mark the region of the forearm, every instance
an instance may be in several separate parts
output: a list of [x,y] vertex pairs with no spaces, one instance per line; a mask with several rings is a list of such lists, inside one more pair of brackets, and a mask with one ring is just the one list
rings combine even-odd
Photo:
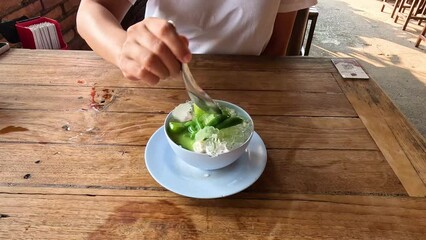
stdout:
[[119,58],[122,46],[126,39],[126,33],[121,27],[120,22],[131,5],[127,1],[105,1],[101,5],[98,1],[90,0],[82,0],[77,15],[77,28],[79,33],[94,51],[102,57],[113,64],[118,65]]
[[128,0],[82,0],[79,9],[77,16],[77,27],[80,34],[87,42],[97,54],[116,65],[122,72],[125,77],[132,80],[142,80],[150,84],[157,84],[159,80],[178,75],[180,71],[181,63],[188,63],[191,59],[191,54],[188,48],[188,41],[184,36],[180,36],[172,25],[164,19],[154,18],[148,18],[133,25],[126,30],[128,31],[123,30],[120,23],[129,9],[131,5]]

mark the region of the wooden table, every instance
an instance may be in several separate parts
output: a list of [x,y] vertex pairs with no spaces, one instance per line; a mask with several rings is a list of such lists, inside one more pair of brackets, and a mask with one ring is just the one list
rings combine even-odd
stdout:
[[167,81],[153,87],[124,79],[118,69],[102,60],[92,52],[76,51],[44,51],[12,49],[0,57],[0,239],[160,239],[288,239],[301,238],[424,239],[426,235],[426,142],[411,126],[373,80],[343,80],[328,58],[266,58],[198,55],[191,63],[194,76],[214,98],[226,100],[242,106],[253,116],[256,131],[260,134],[268,149],[268,162],[264,173],[256,183],[241,193],[222,199],[204,200],[182,197],[164,189],[151,178],[144,164],[144,150],[148,139],[162,124],[167,112],[188,98],[181,81]]

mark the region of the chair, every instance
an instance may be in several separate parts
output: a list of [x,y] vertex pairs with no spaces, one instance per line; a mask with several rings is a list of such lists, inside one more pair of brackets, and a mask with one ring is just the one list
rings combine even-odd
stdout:
[[402,29],[405,30],[410,20],[419,20],[419,25],[424,20],[426,20],[425,9],[425,4],[426,0],[413,0],[411,4],[409,4],[410,5],[408,14],[405,14],[403,10],[400,9],[405,8],[408,4],[408,0],[402,0],[399,11],[395,18],[394,22],[396,23],[397,22],[399,17],[404,18],[405,18],[405,22]]
[[383,1],[382,9],[381,7],[381,12],[383,12],[386,5],[388,5],[388,4],[387,0],[383,0],[382,3]]
[[381,13],[382,12],[383,12],[386,6],[389,6],[393,8],[393,9],[392,13],[391,18],[393,18],[396,10],[400,4],[400,2],[403,0],[396,0],[389,2],[389,0],[383,0],[382,3]]
[[419,46],[421,42],[422,41],[426,41],[426,23],[421,34],[419,34],[415,47],[419,47]]
[[[306,44],[304,48],[302,55],[307,56],[309,55],[309,53],[313,37],[319,13],[317,8],[315,7],[317,6],[313,6],[309,8],[308,22],[309,21],[311,21],[309,28],[308,36],[307,39]],[[303,48],[301,49],[303,50]]]
[[396,0],[389,2],[389,0],[384,0],[381,2],[383,2],[381,10],[381,12],[383,12],[386,6],[390,6],[394,9],[392,9],[391,18],[394,18],[396,11],[404,13],[405,11],[405,9],[410,8],[411,4],[413,0],[403,1],[405,0]]
[[[426,18],[426,1],[423,1],[423,5],[419,5],[419,11],[422,11],[421,15],[425,16]],[[420,19],[418,25],[421,25],[423,20],[426,20],[424,19]]]
[[308,20],[309,12],[309,8],[304,9],[298,10],[291,34],[286,53],[287,56],[297,56],[302,55],[301,51],[303,43],[303,41],[306,30]]

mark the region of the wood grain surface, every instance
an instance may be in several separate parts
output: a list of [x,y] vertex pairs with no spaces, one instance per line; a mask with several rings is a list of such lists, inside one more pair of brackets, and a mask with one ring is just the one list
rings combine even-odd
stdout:
[[[360,81],[353,82],[349,81],[343,81],[339,75],[334,75],[346,93],[349,99],[357,111],[361,120],[363,121],[371,135],[408,192],[412,196],[426,197],[426,145],[424,140],[420,134],[411,126],[397,108],[392,104],[390,100],[374,82],[367,83]],[[420,176],[412,178],[416,175]]]
[[[61,111],[76,111],[88,107],[91,103],[91,96],[92,90],[95,94],[95,100],[101,102],[104,97],[110,95],[109,99],[105,99],[108,112],[122,111],[129,112],[169,112],[176,106],[176,102],[184,102],[188,100],[188,96],[184,89],[151,89],[129,88],[79,87],[59,86],[10,86],[7,91],[0,96],[0,107],[4,109],[54,110]],[[306,93],[271,91],[238,91],[212,90],[208,92],[214,98],[232,102],[241,101],[240,105],[252,115],[289,115],[312,116],[339,116],[356,117],[356,113],[346,98],[344,94],[314,93]],[[113,101],[115,104],[108,104]]]
[[[139,146],[74,145],[62,144],[22,144],[18,146],[13,143],[5,143],[0,146],[0,156],[3,160],[0,164],[0,185],[30,186],[39,187],[64,187],[71,186],[78,188],[128,189],[134,190],[146,188],[162,188],[150,176],[146,169],[144,162],[144,155],[145,147]],[[363,194],[404,195],[405,191],[380,153],[376,151],[346,150],[338,151],[334,150],[272,149],[268,151],[268,161],[264,174],[252,188],[248,189],[249,192],[276,193],[320,193]],[[93,156],[93,152],[97,152],[96,156]],[[29,174],[30,178],[24,178]]]
[[0,220],[10,231],[0,231],[0,237],[5,239],[18,238],[67,239],[71,238],[86,239],[244,239],[308,239],[329,238],[352,239],[422,239],[426,233],[426,202],[424,198],[348,196],[310,195],[284,195],[274,199],[243,199],[197,200],[173,197],[166,198],[148,197],[100,196],[35,195],[1,194],[3,216]]
[[227,198],[204,200],[183,197],[166,190],[153,179],[146,168],[144,156],[147,141],[162,124],[168,112],[188,99],[181,79],[168,79],[155,86],[125,79],[118,69],[90,51],[53,51],[13,49],[0,56],[0,239],[324,239],[423,239],[426,234],[426,143],[372,79],[365,81],[342,79],[328,58],[307,58],[303,57],[273,58],[245,56],[195,55],[190,67],[199,84],[214,98],[229,101],[243,107],[253,118],[255,130],[262,138],[267,148],[267,165],[261,177],[248,189]]

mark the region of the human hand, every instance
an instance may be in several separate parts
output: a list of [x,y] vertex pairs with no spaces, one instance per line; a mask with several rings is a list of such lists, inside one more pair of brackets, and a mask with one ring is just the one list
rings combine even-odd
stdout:
[[185,37],[178,34],[173,25],[165,20],[157,18],[148,18],[128,28],[126,39],[122,47],[120,56],[117,64],[126,78],[133,80],[142,80],[152,85],[157,84],[160,80],[179,74],[181,67],[181,63],[188,63],[191,59],[191,54],[188,45],[188,41]]

